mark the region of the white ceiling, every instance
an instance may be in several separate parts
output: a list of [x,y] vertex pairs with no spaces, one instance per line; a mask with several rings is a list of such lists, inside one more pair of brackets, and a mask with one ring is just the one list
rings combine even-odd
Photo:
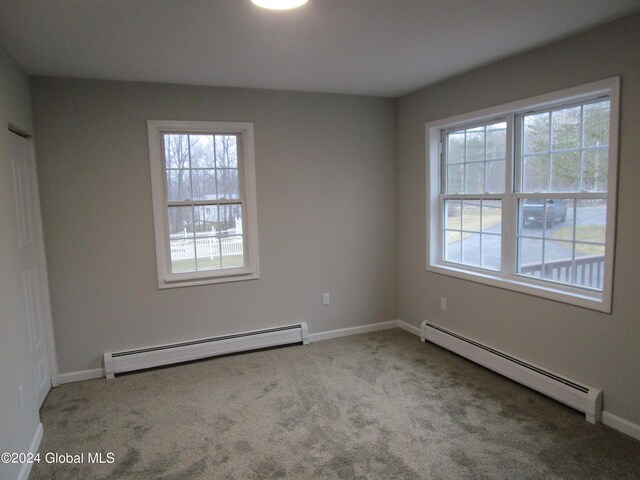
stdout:
[[271,12],[254,6],[247,0],[0,0],[0,43],[29,74],[38,75],[158,82],[390,96],[398,96],[455,74],[518,52],[529,49],[640,9],[640,0],[312,0],[302,9],[286,12]]

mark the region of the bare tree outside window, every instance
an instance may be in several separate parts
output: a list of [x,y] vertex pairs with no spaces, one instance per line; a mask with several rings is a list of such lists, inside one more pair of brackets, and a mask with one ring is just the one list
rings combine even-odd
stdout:
[[170,204],[168,210],[173,272],[199,271],[242,267],[244,263],[242,245],[243,241],[241,192],[238,156],[238,140],[236,135],[190,134],[163,134],[165,163],[167,199]]

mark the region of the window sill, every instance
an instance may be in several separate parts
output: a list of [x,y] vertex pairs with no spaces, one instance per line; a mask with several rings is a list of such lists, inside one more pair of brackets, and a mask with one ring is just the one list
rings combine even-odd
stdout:
[[251,273],[234,274],[211,277],[190,278],[176,279],[163,279],[159,280],[158,289],[165,289],[215,284],[237,282],[242,281],[255,280],[260,278],[260,274],[249,272]]
[[611,313],[611,302],[606,300],[604,293],[583,291],[569,287],[565,289],[554,285],[518,277],[509,277],[499,273],[474,271],[446,264],[432,264],[427,266],[427,271],[500,288],[518,292],[576,306],[606,313]]

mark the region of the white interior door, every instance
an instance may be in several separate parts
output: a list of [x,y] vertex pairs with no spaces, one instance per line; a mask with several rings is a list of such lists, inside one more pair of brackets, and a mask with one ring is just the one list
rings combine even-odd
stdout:
[[27,324],[30,361],[35,382],[35,389],[40,407],[51,387],[51,380],[46,333],[45,316],[48,305],[48,294],[45,302],[46,277],[40,252],[40,220],[34,159],[31,154],[30,141],[19,135],[10,132],[10,150],[12,165],[18,225],[18,236],[20,248],[20,260]]

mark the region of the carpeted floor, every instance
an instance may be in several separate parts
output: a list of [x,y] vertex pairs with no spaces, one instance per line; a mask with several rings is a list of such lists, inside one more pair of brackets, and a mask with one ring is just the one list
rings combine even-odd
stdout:
[[[398,329],[325,341],[313,344],[218,358],[182,366],[118,377],[114,381],[96,380],[64,385],[51,391],[41,410],[45,432],[39,452],[85,453],[84,465],[35,464],[29,479],[258,479],[262,478],[333,479],[640,479],[640,443],[604,426],[587,424],[583,415],[437,347]],[[87,465],[87,452],[113,452],[114,464]]]

